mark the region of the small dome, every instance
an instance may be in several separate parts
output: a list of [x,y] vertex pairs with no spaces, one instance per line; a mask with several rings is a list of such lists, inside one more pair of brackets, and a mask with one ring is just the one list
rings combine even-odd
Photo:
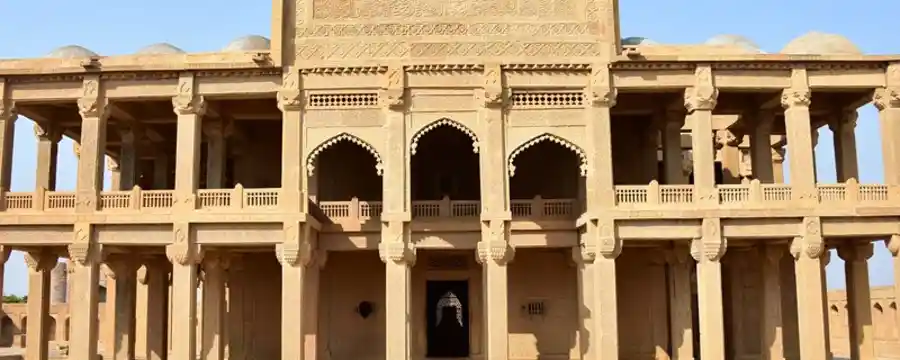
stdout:
[[157,43],[145,47],[137,51],[136,54],[143,55],[150,55],[173,54],[182,54],[186,52],[173,45],[166,43]]
[[621,40],[621,44],[624,46],[650,45],[658,45],[658,43],[654,41],[647,38],[641,37],[626,37]]
[[862,51],[848,39],[841,35],[817,32],[809,32],[794,39],[790,42],[782,49],[781,53],[790,54],[815,55],[861,55]]
[[270,40],[266,37],[255,35],[251,35],[238,38],[229,43],[222,51],[227,52],[237,52],[250,51],[269,50],[270,48]]
[[98,56],[96,53],[81,46],[77,45],[70,45],[55,49],[46,55],[47,58],[58,58],[62,59],[81,58],[87,57]]
[[718,46],[735,46],[743,49],[750,53],[760,53],[762,52],[759,46],[753,41],[746,37],[739,35],[727,34],[723,34],[712,37],[705,42],[705,45]]

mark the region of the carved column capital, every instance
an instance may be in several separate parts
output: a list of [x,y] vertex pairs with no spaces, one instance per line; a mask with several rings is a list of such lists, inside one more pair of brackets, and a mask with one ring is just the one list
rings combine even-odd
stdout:
[[505,105],[507,94],[503,86],[502,75],[502,71],[499,63],[485,64],[483,75],[483,86],[479,94],[482,101],[485,107],[501,107]]
[[837,252],[839,257],[846,262],[865,262],[873,256],[874,248],[872,243],[866,242],[867,243],[845,244],[837,248]]
[[718,89],[713,87],[692,87],[686,89],[684,93],[684,103],[686,111],[689,113],[700,110],[712,111],[717,106]]
[[276,255],[280,264],[283,266],[292,267],[305,267],[310,265],[313,255],[312,245],[307,241],[302,241],[298,242],[288,242],[276,245]]
[[41,272],[49,272],[55,267],[58,261],[58,256],[54,253],[49,252],[45,249],[40,249],[36,250],[31,250],[24,252],[24,259],[26,264],[30,271]]
[[691,254],[694,259],[699,262],[706,261],[711,261],[715,262],[720,260],[724,256],[727,249],[727,239],[721,234],[721,221],[717,218],[707,218],[702,221],[699,237],[694,239],[691,243]]
[[409,243],[404,241],[405,242],[381,242],[379,245],[379,255],[382,261],[386,263],[403,264],[410,266],[414,266],[417,256],[417,252],[414,244]]
[[282,112],[289,111],[298,111],[302,110],[304,101],[301,83],[302,78],[299,70],[294,67],[287,67],[283,73],[282,79],[282,83],[277,95],[278,107]]
[[900,234],[892,234],[889,238],[884,240],[887,248],[894,257],[900,256]]
[[203,116],[207,109],[207,102],[203,96],[185,95],[177,95],[172,98],[173,110],[176,115],[190,115]]
[[875,107],[880,111],[891,109],[900,108],[900,89],[892,87],[880,88],[875,90],[872,100]]
[[6,245],[0,245],[0,265],[1,265],[5,264],[7,260],[8,260],[11,253],[12,248]]
[[182,266],[192,264],[201,264],[203,257],[203,251],[191,238],[189,225],[185,223],[176,223],[173,227],[173,234],[174,240],[172,244],[166,246],[166,256],[173,265],[177,264]]
[[[0,99],[0,121],[15,121],[18,117],[18,111],[15,105],[14,101],[6,99]],[[0,94],[1,97],[4,94]]]
[[781,104],[784,109],[789,109],[797,107],[809,107],[811,103],[811,91],[808,89],[798,89],[790,88],[783,90],[781,98]]
[[803,219],[800,231],[802,235],[794,238],[790,246],[790,251],[794,258],[799,259],[802,255],[812,259],[820,258],[827,252],[821,230],[821,224],[819,218],[815,217],[807,217]]
[[589,95],[589,100],[592,105],[596,107],[604,107],[611,108],[616,105],[618,92],[613,83],[608,63],[593,64],[591,68],[591,78],[587,91]]
[[664,253],[664,258],[666,263],[670,265],[677,266],[694,266],[694,260],[691,253],[691,245],[686,246],[682,243],[676,243],[673,247]]
[[120,170],[120,165],[119,160],[110,156],[106,156],[106,161],[107,169],[112,172],[115,172]]
[[784,160],[786,153],[786,148],[782,147],[778,147],[776,148],[772,148],[771,150],[773,161],[773,162],[778,163],[782,163]]
[[476,255],[477,255],[476,259],[479,264],[487,264],[488,262],[492,262],[502,266],[508,264],[513,260],[515,253],[515,249],[506,241],[482,241],[477,244]]
[[384,75],[382,88],[379,94],[379,100],[382,107],[388,110],[403,110],[405,103],[405,96],[406,76],[403,66],[397,63],[389,65]]
[[82,118],[90,118],[107,119],[110,112],[110,107],[104,93],[102,93],[100,80],[99,76],[86,76],[83,82],[82,91],[82,95],[77,101],[78,111]]
[[106,257],[104,260],[103,269],[107,276],[112,279],[115,279],[119,277],[127,277],[132,275],[136,275],[136,273],[141,264],[135,257],[122,254],[114,254]]
[[767,264],[778,264],[781,260],[786,254],[786,248],[783,246],[769,244],[763,246],[761,250],[762,254],[767,262]]
[[54,143],[58,143],[61,139],[63,135],[61,129],[57,126],[51,124],[40,122],[35,121],[33,129],[36,138],[40,141],[48,141]]
[[229,255],[221,252],[222,251],[204,251],[204,254],[202,262],[203,271],[223,270],[227,270],[231,264]]
[[73,242],[66,247],[70,258],[73,264],[78,265],[98,264],[102,262],[104,253],[101,244],[97,243],[91,239],[91,228],[89,224],[81,223],[76,223]]

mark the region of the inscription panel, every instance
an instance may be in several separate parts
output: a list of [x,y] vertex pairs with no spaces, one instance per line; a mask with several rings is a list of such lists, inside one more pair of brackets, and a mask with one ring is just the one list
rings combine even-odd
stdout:
[[569,20],[583,18],[584,12],[583,1],[575,0],[313,0],[312,18],[316,20],[375,19],[470,18],[527,17],[549,19],[562,19]]

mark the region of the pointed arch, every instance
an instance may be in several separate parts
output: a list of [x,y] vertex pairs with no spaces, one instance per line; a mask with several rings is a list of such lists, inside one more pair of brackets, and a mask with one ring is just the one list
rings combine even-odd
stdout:
[[383,173],[383,162],[381,156],[374,147],[367,142],[354,135],[344,132],[343,132],[324,141],[312,150],[307,157],[307,162],[306,164],[308,177],[314,175],[315,165],[315,161],[320,154],[329,148],[340,142],[345,141],[355,144],[361,147],[371,154],[375,158],[376,164],[376,172],[380,177]]
[[479,142],[477,137],[473,131],[461,123],[449,118],[441,118],[425,126],[413,135],[410,145],[410,151],[411,155],[415,155],[419,140],[427,133],[441,126],[448,126],[460,131],[469,137],[473,143],[473,153],[479,153]]
[[573,143],[561,137],[548,133],[544,133],[527,141],[516,148],[511,152],[508,158],[508,168],[509,176],[512,177],[515,175],[515,168],[514,161],[519,154],[531,147],[543,141],[549,141],[560,145],[572,151],[578,156],[580,163],[580,170],[581,176],[587,176],[587,157],[585,151]]

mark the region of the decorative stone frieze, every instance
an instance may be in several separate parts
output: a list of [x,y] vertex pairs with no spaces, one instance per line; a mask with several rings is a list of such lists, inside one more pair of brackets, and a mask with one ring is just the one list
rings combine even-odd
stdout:
[[706,261],[718,261],[724,256],[727,249],[727,240],[722,234],[721,227],[721,220],[718,218],[707,218],[702,221],[699,237],[694,239],[691,244],[691,254],[694,259],[699,262]]

